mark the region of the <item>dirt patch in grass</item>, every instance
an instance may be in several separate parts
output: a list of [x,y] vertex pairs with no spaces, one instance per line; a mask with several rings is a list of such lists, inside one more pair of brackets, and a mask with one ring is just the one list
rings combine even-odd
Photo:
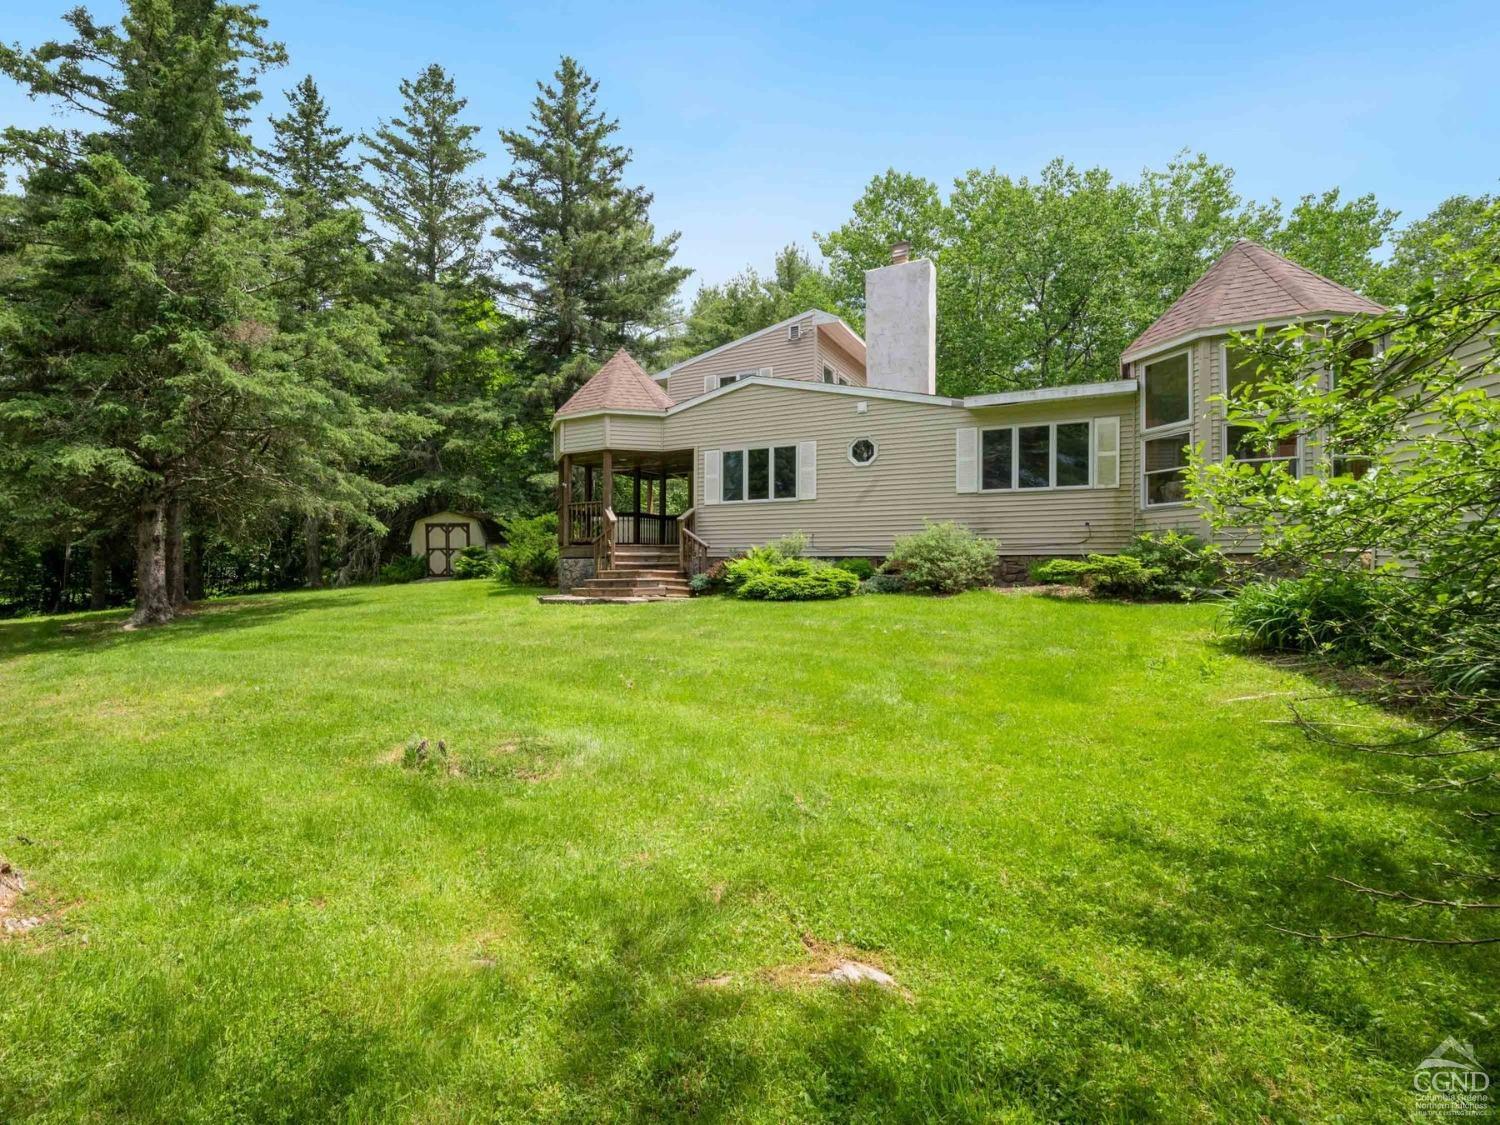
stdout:
[[508,780],[533,783],[551,780],[561,775],[566,756],[562,749],[550,740],[536,736],[508,736],[490,746],[473,749],[451,746],[445,740],[414,737],[405,743],[396,745],[380,755],[377,760],[381,765],[393,765],[410,772],[433,777]]
[[47,913],[33,914],[23,908],[20,901],[27,888],[26,880],[21,872],[7,861],[0,859],[0,936],[7,936],[25,934],[45,924],[52,917]]
[[[875,953],[841,943],[824,942],[809,934],[803,934],[800,939],[807,956],[796,961],[760,969],[743,977],[780,989],[798,989],[821,986],[851,987],[870,986],[911,1000],[913,994],[893,977]],[[731,972],[698,979],[697,987],[712,988],[730,987],[742,978]]]

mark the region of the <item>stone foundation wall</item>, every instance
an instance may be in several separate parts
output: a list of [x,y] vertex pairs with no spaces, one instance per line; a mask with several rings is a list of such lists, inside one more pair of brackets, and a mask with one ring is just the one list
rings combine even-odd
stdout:
[[558,569],[558,580],[559,592],[565,594],[595,575],[595,566],[593,558],[565,558],[559,558]]
[[993,573],[996,585],[1014,585],[1029,584],[1031,580],[1029,573],[1031,565],[1053,558],[1082,556],[1067,556],[1048,554],[1046,555],[1002,555],[998,557]]

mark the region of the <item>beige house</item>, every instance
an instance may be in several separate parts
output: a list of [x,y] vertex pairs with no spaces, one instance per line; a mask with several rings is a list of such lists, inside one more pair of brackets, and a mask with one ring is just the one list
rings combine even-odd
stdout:
[[[686,576],[707,563],[796,530],[810,536],[809,553],[829,557],[884,556],[895,539],[936,520],[954,520],[1001,542],[1006,575],[1017,577],[1034,558],[1117,551],[1140,529],[1204,529],[1183,494],[1187,449],[1200,443],[1211,458],[1232,455],[1241,439],[1216,402],[1243,373],[1227,340],[1230,331],[1383,311],[1381,306],[1248,241],[1232,248],[1121,355],[1121,378],[1111,382],[955,398],[935,394],[936,285],[934,265],[896,248],[892,264],[866,272],[867,344],[840,319],[814,309],[650,376],[621,350],[557,412],[552,428],[560,475],[561,589],[596,597],[686,594]],[[1299,468],[1307,452],[1291,441],[1269,456]]]

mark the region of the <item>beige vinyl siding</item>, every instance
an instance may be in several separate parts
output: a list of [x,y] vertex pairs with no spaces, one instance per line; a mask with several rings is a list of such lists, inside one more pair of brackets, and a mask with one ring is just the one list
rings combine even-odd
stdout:
[[821,379],[823,365],[827,363],[856,386],[865,386],[867,381],[865,364],[841,347],[823,331],[816,332],[817,349],[816,377]]
[[605,419],[601,415],[576,419],[567,418],[559,423],[559,437],[556,444],[558,454],[590,451],[605,448]]
[[770,366],[774,378],[800,380],[820,379],[821,370],[818,360],[818,335],[813,317],[809,316],[795,322],[801,326],[799,340],[788,341],[787,326],[742,341],[720,352],[690,361],[670,375],[664,387],[675,403],[705,393],[705,378],[748,372],[753,373]]
[[[694,493],[697,529],[715,556],[728,555],[795,530],[812,535],[812,553],[824,555],[885,554],[895,537],[922,529],[925,520],[956,520],[987,536],[999,538],[1006,554],[1078,554],[1093,550],[1115,550],[1124,545],[1133,530],[1135,463],[1135,399],[1132,394],[1097,400],[967,410],[942,404],[873,399],[756,385],[669,416],[665,439],[670,448],[695,448]],[[955,433],[959,428],[1092,419],[1104,416],[1120,417],[1121,435],[1120,485],[1115,489],[958,493],[955,480]],[[817,499],[706,505],[703,494],[703,450],[780,444],[816,441]],[[875,464],[855,467],[847,457],[848,444],[864,436],[879,446]]]
[[609,436],[608,447],[615,450],[656,451],[663,449],[664,419],[651,417],[615,415],[609,417],[608,424]]

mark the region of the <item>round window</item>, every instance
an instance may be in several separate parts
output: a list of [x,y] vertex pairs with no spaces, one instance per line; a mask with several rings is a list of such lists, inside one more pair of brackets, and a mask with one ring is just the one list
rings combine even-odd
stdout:
[[869,438],[860,438],[852,442],[849,447],[848,454],[849,460],[856,465],[867,465],[873,462],[876,458],[878,451],[877,445]]

